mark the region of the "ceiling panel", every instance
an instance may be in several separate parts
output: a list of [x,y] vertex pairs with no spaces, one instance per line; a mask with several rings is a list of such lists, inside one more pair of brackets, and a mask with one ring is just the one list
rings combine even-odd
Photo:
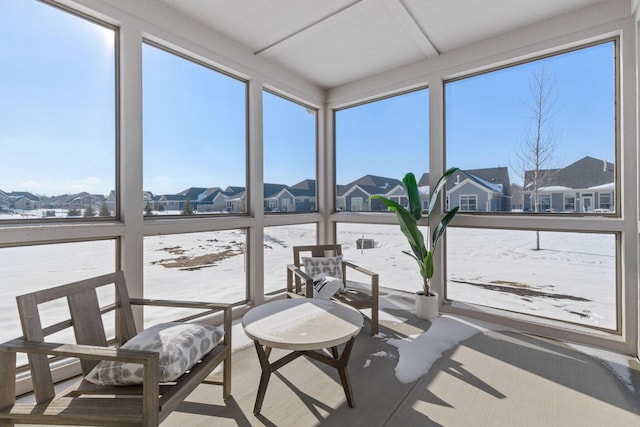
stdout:
[[255,54],[289,69],[321,87],[331,88],[486,39],[606,0],[331,0],[153,0],[213,29],[247,48]]

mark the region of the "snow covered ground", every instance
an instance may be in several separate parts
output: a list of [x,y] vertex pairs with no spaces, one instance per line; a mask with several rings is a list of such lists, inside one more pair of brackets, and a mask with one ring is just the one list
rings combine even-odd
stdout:
[[[527,231],[464,229],[450,228],[446,237],[449,251],[447,298],[614,330],[616,324],[615,237],[611,235],[545,232],[540,234],[541,250],[534,251],[535,233]],[[210,300],[231,302],[245,299],[247,259],[244,252],[246,236],[242,229],[201,233],[147,237],[144,242],[145,296],[157,298]],[[115,244],[112,240],[0,249],[0,317],[3,327],[0,331],[0,342],[20,335],[15,304],[15,295],[112,271],[115,264]],[[337,236],[347,259],[380,273],[380,286],[413,292],[419,290],[421,281],[415,262],[401,251],[409,248],[397,225],[339,224]],[[266,292],[285,288],[286,264],[291,262],[292,246],[315,243],[315,225],[294,225],[266,228],[264,247],[265,268],[264,285]],[[460,320],[443,318],[438,320],[461,332],[442,345],[451,346],[479,330],[468,326],[456,328]],[[428,366],[400,365],[399,375],[406,381],[428,370]],[[152,324],[171,316],[166,310],[146,312],[145,323]],[[374,239],[375,248],[357,249],[356,240],[361,238]],[[65,308],[51,307],[48,315],[55,317]],[[401,354],[407,354],[406,343],[397,342]],[[414,351],[425,337],[414,337]],[[247,344],[241,338],[235,345]]]

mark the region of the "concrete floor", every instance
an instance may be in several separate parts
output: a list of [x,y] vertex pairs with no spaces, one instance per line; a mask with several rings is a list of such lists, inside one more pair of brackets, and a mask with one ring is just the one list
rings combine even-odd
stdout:
[[[398,349],[379,337],[369,337],[369,325],[365,321],[365,326],[357,338],[349,365],[349,371],[356,408],[348,408],[337,373],[334,369],[305,358],[299,358],[272,375],[260,416],[253,416],[253,410],[260,371],[254,347],[247,347],[234,353],[232,397],[225,403],[221,398],[221,390],[218,386],[203,384],[173,413],[162,423],[162,427],[209,426],[419,426],[629,426],[640,427],[640,369],[636,363],[633,375],[635,391],[626,386],[600,362],[559,342],[510,331],[488,331],[479,333],[448,350],[433,365],[429,372],[413,382],[401,383],[396,377],[394,370],[398,362]],[[426,331],[431,322],[419,319],[407,312],[398,312],[406,321],[381,321],[381,332],[385,338],[401,338]],[[270,361],[285,353],[274,350]]]

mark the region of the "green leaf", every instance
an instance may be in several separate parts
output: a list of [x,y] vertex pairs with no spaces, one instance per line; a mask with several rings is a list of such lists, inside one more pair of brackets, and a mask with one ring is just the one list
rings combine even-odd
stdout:
[[430,215],[435,205],[437,199],[442,188],[446,183],[450,176],[459,170],[456,166],[449,169],[441,176],[433,190],[430,197],[430,201],[428,211]]
[[427,250],[422,232],[418,228],[417,223],[414,217],[407,209],[395,202],[382,196],[375,195],[370,197],[373,199],[379,199],[391,210],[395,211],[401,230],[407,239],[415,256],[419,259],[423,259]]
[[437,244],[439,240],[445,232],[447,227],[451,221],[458,211],[459,206],[455,206],[451,211],[447,212],[435,229],[433,230],[432,237],[432,250],[436,251],[435,250]]
[[403,183],[408,196],[409,206],[409,210],[415,219],[418,220],[421,218],[422,209],[421,204],[419,192],[416,179],[413,173],[407,173],[403,179]]

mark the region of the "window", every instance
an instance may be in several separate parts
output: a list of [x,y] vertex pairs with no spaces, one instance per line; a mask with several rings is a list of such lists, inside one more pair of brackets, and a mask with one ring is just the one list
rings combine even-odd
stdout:
[[[316,211],[316,167],[317,111],[266,91],[263,91],[263,138],[265,198],[273,197],[285,189],[293,196],[295,200],[284,199],[281,212],[307,212]],[[276,209],[267,209],[268,212]]]
[[286,286],[287,274],[287,265],[293,263],[293,246],[314,245],[317,243],[317,224],[299,224],[293,225],[265,227],[264,232],[264,289],[265,293],[272,293],[284,290]]
[[551,195],[546,194],[544,195],[539,195],[539,199],[536,212],[549,212],[551,209]]
[[[66,243],[0,248],[0,277],[4,277],[1,288],[0,309],[3,321],[0,330],[0,342],[4,342],[22,335],[15,297],[19,295],[56,286],[62,284],[110,273],[116,271],[116,241],[112,239],[83,242]],[[53,322],[68,314],[68,307],[55,306],[46,311],[52,317],[46,320]],[[26,355],[19,355],[23,360],[18,365],[26,362]]]
[[[512,183],[524,196],[524,211],[529,213],[564,212],[563,193],[570,189],[576,192],[600,186],[616,187],[616,41],[608,41],[599,44],[445,83],[446,155],[448,167],[457,166],[466,172],[478,186],[502,193],[498,215],[520,207],[513,205]],[[546,198],[543,208],[537,209],[533,203],[540,192],[551,195],[557,206]],[[593,214],[594,208],[581,210]]]
[[574,212],[575,210],[575,197],[572,193],[571,195],[565,195],[564,198],[564,211],[567,212]]
[[167,200],[168,204],[161,210],[153,210],[152,214],[144,217],[151,218],[157,215],[188,215],[234,213],[246,213],[246,147],[247,143],[246,116],[246,83],[202,64],[145,42],[143,46],[143,179],[144,190],[155,200]]
[[115,30],[42,2],[28,1],[3,1],[0,17],[0,39],[2,43],[2,69],[3,95],[0,99],[2,166],[0,170],[0,220],[48,220],[58,218],[81,219],[113,216],[116,211],[116,91]]
[[612,194],[610,193],[600,193],[599,198],[599,208],[604,211],[608,211],[612,210]]
[[[448,299],[521,314],[526,314],[566,322],[566,327],[576,324],[619,333],[621,312],[619,239],[622,231],[604,213],[615,213],[618,183],[617,159],[619,142],[616,130],[617,41],[608,41],[445,83],[445,124],[447,165],[460,167],[475,186],[492,195],[490,215],[512,215],[502,228],[495,228],[495,218],[474,214],[473,228],[451,227],[447,230],[445,295]],[[573,215],[576,221],[557,223],[552,216]],[[466,207],[460,199],[461,211]]]
[[[447,286],[446,297],[449,299],[583,325],[615,331],[617,327],[617,308],[616,263],[618,258],[615,234],[565,232],[543,232],[516,230],[449,228],[447,232]],[[537,239],[539,243],[539,249],[534,251]]]
[[[242,229],[231,230],[151,236],[144,237],[144,291],[147,298],[225,302],[233,303],[247,300],[246,259],[246,231]],[[145,311],[145,325],[157,323],[161,319],[169,319],[174,312],[179,315],[185,311],[168,311],[166,307],[160,310],[147,307]]]
[[476,211],[477,209],[477,195],[460,195],[460,200],[459,204],[460,208],[460,211]]
[[[413,293],[422,290],[422,278],[415,260],[402,251],[412,252],[407,240],[400,230],[397,224],[388,225],[351,223],[338,223],[336,234],[337,243],[341,245],[345,261],[349,260],[362,267],[379,274],[379,282],[381,287],[396,289]],[[366,282],[369,277],[349,269],[349,280]],[[424,236],[428,236],[429,229],[425,227],[420,227]],[[358,244],[358,242],[367,242],[364,244]]]
[[351,200],[351,211],[362,211],[363,209],[363,198],[361,197],[352,197]]
[[341,210],[366,210],[388,212],[386,206],[378,200],[374,200],[369,204],[354,202],[353,198],[360,198],[365,202],[374,194],[388,196],[389,192],[402,185],[401,181],[406,173],[412,172],[422,184],[428,180],[429,158],[428,89],[422,89],[340,110],[335,112],[336,163],[336,209]]

